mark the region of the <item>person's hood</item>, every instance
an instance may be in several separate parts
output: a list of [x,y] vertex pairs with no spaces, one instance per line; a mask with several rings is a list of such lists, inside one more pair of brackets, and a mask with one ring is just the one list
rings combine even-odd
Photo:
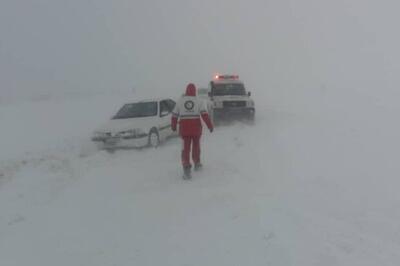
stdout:
[[186,90],[186,94],[184,95],[189,96],[196,96],[196,88],[194,84],[192,83],[191,83],[187,85]]

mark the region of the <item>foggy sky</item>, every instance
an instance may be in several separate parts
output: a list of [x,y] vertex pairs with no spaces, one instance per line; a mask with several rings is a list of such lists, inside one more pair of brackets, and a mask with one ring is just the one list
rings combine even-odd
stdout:
[[42,91],[101,91],[124,90],[134,87],[138,90],[157,93],[161,91],[179,91],[191,80],[199,86],[205,86],[214,73],[238,73],[247,83],[247,87],[257,93],[262,93],[277,100],[290,96],[311,96],[316,90],[333,88],[337,90],[366,90],[367,94],[379,89],[390,95],[396,94],[399,83],[399,39],[397,26],[400,21],[398,14],[399,5],[396,1],[348,0],[327,1],[309,0],[232,1],[228,0],[207,1],[103,0],[34,0],[0,0],[0,96],[11,94],[32,94]]

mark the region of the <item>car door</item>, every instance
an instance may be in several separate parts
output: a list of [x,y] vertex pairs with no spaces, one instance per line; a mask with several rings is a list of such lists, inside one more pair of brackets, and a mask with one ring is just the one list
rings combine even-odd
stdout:
[[169,128],[170,135],[176,135],[177,137],[178,133],[178,130],[175,132],[172,131],[171,123],[172,113],[175,107],[176,103],[175,101],[171,99],[167,99],[167,102],[169,106],[170,111],[169,120],[170,127]]
[[159,128],[159,132],[160,138],[164,139],[171,135],[172,134],[171,123],[171,117],[172,113],[171,104],[168,99],[166,99],[160,101],[160,111],[159,115],[160,119]]

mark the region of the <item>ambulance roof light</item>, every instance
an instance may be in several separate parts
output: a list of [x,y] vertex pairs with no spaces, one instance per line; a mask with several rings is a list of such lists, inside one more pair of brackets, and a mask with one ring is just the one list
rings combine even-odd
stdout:
[[237,75],[217,75],[216,74],[215,79],[218,80],[233,79],[239,79],[239,76]]

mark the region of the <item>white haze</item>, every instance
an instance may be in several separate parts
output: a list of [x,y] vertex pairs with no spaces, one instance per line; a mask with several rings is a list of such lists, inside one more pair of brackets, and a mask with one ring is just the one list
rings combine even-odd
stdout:
[[293,1],[93,1],[61,1],[57,0],[19,1],[3,0],[0,4],[0,69],[1,99],[6,102],[8,97],[34,96],[40,93],[47,95],[125,91],[134,89],[141,91],[147,90],[153,92],[181,90],[190,80],[201,86],[206,86],[209,79],[214,73],[237,73],[248,82],[248,87],[259,94],[267,94],[269,104],[301,102],[307,105],[310,98],[318,102],[318,93],[330,92],[342,94],[360,91],[378,100],[387,101],[398,95],[397,91],[399,63],[399,39],[396,28],[399,22],[397,11],[400,5],[395,1]]
[[[398,32],[400,4],[396,1],[349,0],[325,1],[310,0],[236,1],[120,1],[0,0],[0,265],[122,265],[352,265],[400,265],[399,135],[400,39]],[[215,72],[240,74],[255,101],[257,110],[255,126],[239,124],[216,128],[215,132],[204,135],[202,155],[205,169],[188,183],[181,179],[179,139],[172,139],[157,149],[129,150],[111,154],[93,149],[89,136],[95,128],[108,119],[120,104],[134,97],[166,95],[179,96],[189,81],[204,87]]]

